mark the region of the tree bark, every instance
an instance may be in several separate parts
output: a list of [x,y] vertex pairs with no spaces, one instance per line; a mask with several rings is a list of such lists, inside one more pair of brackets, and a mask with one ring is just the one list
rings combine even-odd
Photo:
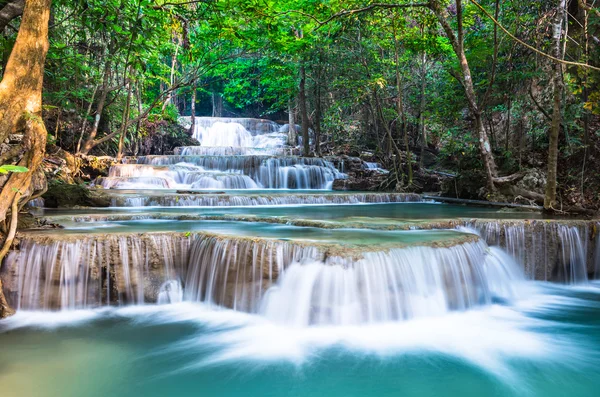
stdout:
[[300,65],[300,70],[299,98],[299,108],[301,119],[301,126],[303,145],[303,156],[309,156],[310,152],[309,127],[308,110],[307,110],[305,82],[306,80],[306,73],[304,65]]
[[[561,116],[563,84],[563,69],[561,64],[557,62],[553,64],[553,111],[550,131],[549,142],[547,182],[545,193],[544,204],[545,209],[553,209],[556,204],[557,176],[558,152],[558,143],[561,124]],[[562,51],[563,24],[565,20],[566,6],[566,0],[559,0],[556,14],[553,21],[553,38],[554,42],[553,51],[553,56],[562,59],[563,52]]]

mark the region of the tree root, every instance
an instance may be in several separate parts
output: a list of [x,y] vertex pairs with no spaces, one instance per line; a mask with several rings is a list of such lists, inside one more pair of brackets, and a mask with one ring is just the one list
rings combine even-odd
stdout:
[[0,280],[0,319],[9,317],[15,314],[15,310],[11,308],[7,301],[3,292],[3,286],[1,278]]
[[[2,248],[0,251],[0,270],[4,258],[10,249],[14,240],[16,233],[18,221],[18,206],[21,193],[17,192],[15,195],[11,208],[11,218],[10,227]],[[0,318],[4,318],[13,315],[15,312],[9,305],[4,295],[2,287],[2,282],[0,279]]]

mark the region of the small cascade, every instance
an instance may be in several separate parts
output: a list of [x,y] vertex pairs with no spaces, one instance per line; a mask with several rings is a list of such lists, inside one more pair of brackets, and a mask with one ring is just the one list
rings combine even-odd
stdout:
[[285,194],[233,195],[235,194],[221,195],[204,194],[200,195],[187,194],[133,197],[129,196],[116,196],[111,199],[111,207],[142,207],[163,206],[167,207],[180,206],[261,206],[284,205],[301,205],[312,204],[316,205],[333,204],[391,203],[418,202],[422,199],[416,194],[388,193],[354,193],[332,194],[297,194],[290,193]]
[[528,278],[540,280],[564,281],[570,283],[585,283],[588,279],[588,274],[593,274],[595,270],[594,254],[589,245],[594,245],[598,251],[598,244],[590,244],[591,239],[590,222],[570,223],[535,221],[522,222],[506,221],[477,221],[469,224],[469,228],[479,234],[488,244],[502,247],[522,265]]
[[161,285],[158,295],[157,302],[159,304],[168,304],[179,303],[183,301],[183,288],[181,284],[178,280],[169,280]]
[[137,176],[135,177],[112,177],[100,178],[96,183],[107,189],[154,189],[158,188],[169,189],[176,187],[176,183],[173,179],[168,177],[146,176]]

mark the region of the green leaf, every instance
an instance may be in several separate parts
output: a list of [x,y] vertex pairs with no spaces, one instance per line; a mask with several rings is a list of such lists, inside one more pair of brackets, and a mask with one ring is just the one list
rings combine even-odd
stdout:
[[1,174],[5,174],[9,172],[19,173],[28,172],[29,170],[28,168],[20,166],[10,165],[2,165],[4,166],[0,166],[0,172]]

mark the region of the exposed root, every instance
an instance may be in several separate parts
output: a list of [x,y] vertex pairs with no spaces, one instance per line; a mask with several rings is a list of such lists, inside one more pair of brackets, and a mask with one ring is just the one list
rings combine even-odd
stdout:
[[15,314],[15,310],[11,308],[6,299],[4,295],[3,290],[2,280],[0,278],[0,319],[5,318],[11,316]]

